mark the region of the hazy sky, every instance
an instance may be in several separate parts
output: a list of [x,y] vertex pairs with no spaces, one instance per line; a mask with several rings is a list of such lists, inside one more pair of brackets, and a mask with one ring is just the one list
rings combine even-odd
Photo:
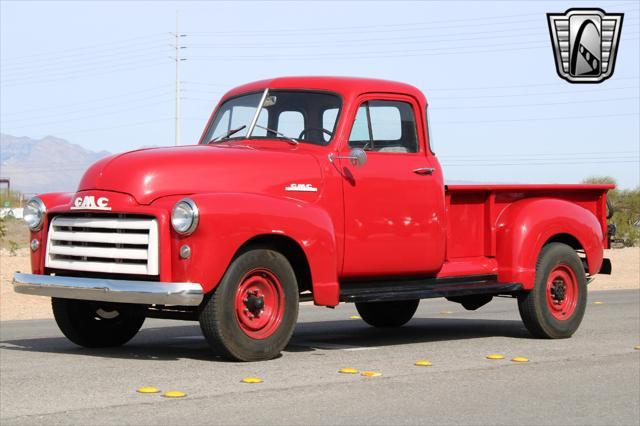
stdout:
[[[448,180],[539,182],[577,182],[590,175],[613,175],[624,188],[640,184],[640,62],[638,1],[531,2],[381,2],[223,2],[119,1],[109,2],[1,1],[0,8],[1,39],[0,124],[2,133],[37,138],[52,134],[93,150],[122,151],[148,145],[170,145],[174,143],[175,66],[171,44],[178,8],[186,61],[182,63],[183,143],[196,143],[210,112],[223,92],[245,82],[282,75],[341,75],[375,77],[410,82],[423,90],[429,99],[432,136]],[[556,74],[545,13],[576,7],[598,6],[609,12],[625,12],[621,41],[614,76],[600,85],[570,85]]]

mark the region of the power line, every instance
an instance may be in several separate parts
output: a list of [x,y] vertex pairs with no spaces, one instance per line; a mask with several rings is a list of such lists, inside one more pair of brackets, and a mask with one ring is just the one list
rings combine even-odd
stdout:
[[[503,30],[495,29],[490,31],[474,32],[458,32],[450,34],[458,36],[453,38],[442,38],[440,33],[436,36],[428,34],[421,35],[411,34],[410,36],[337,40],[324,40],[316,42],[303,41],[301,42],[279,42],[275,45],[273,42],[257,43],[236,43],[194,44],[190,46],[195,49],[204,48],[210,49],[215,48],[246,49],[284,48],[297,47],[305,48],[312,47],[318,47],[337,46],[341,47],[367,45],[385,45],[389,44],[396,45],[399,41],[403,44],[418,44],[441,42],[474,41],[492,39],[511,39],[534,35],[540,36],[541,32],[540,25],[535,25],[529,32],[523,31],[523,28],[519,28],[517,33],[505,35],[496,35],[496,33],[513,33],[512,29]],[[466,36],[476,34],[491,34],[490,36],[478,37],[479,36],[459,38],[461,34]],[[634,27],[639,24],[629,24],[625,21],[625,28]],[[540,41],[538,36],[535,41]],[[630,34],[626,30],[625,35]]]
[[[498,52],[515,51],[549,48],[548,43],[544,42],[535,45],[512,48],[503,48],[479,50],[472,50],[478,47],[493,47],[492,45],[480,46],[474,46],[471,48],[462,47],[438,49],[423,49],[401,50],[396,49],[392,51],[349,52],[339,53],[302,55],[298,54],[290,55],[273,54],[267,55],[230,55],[221,57],[219,56],[190,56],[193,60],[216,61],[224,60],[227,61],[231,60],[240,61],[246,60],[253,61],[262,59],[292,60],[325,60],[329,59],[336,60],[368,59],[391,58],[409,57],[438,56],[459,55],[463,53],[473,54]],[[638,40],[638,37],[629,39],[630,40]]]
[[[46,110],[58,110],[71,107],[74,108],[79,105],[94,104],[101,101],[111,99],[119,99],[126,98],[132,95],[154,91],[171,86],[170,84],[162,85],[125,93],[122,93],[118,95],[98,98],[90,99],[85,101],[77,102],[70,104],[66,104],[20,111],[7,113],[3,111],[0,112],[0,116],[4,116],[26,114],[30,114],[34,112]],[[122,105],[122,101],[110,105],[118,106]],[[82,108],[83,112],[88,108]],[[142,98],[146,100],[150,98]],[[152,96],[156,97],[157,95]]]
[[141,59],[147,58],[151,56],[156,57],[167,50],[167,45],[143,48],[127,52],[126,51],[115,53],[101,57],[94,58],[88,57],[82,57],[74,63],[68,59],[51,62],[47,61],[43,64],[31,65],[24,65],[9,67],[5,67],[1,72],[4,78],[12,78],[14,74],[23,75],[33,74],[34,73],[39,74],[57,72],[71,67],[78,68],[88,67],[107,64],[112,64],[120,62],[124,60]]
[[439,121],[438,124],[482,124],[493,123],[516,122],[543,121],[561,120],[580,119],[603,118],[609,118],[629,116],[637,116],[640,114],[636,112],[637,113],[617,113],[613,114],[591,115],[567,116],[541,117],[530,118],[512,119],[485,120],[465,121]]
[[[266,35],[281,35],[286,36],[300,34],[307,34],[320,33],[323,35],[336,34],[373,32],[378,33],[405,31],[415,31],[415,26],[420,27],[428,26],[429,29],[448,28],[462,28],[517,24],[537,22],[546,22],[544,14],[527,14],[470,18],[463,18],[452,20],[443,20],[397,24],[372,24],[357,26],[335,27],[323,27],[292,29],[285,29],[275,30],[271,29],[263,30],[239,30],[237,35],[247,36]],[[197,35],[237,36],[227,31],[205,32],[193,31],[189,34]],[[513,20],[510,18],[517,18],[525,16],[537,17],[535,19]],[[626,9],[625,13],[638,11],[638,8]],[[450,22],[461,22],[461,25],[450,25]],[[469,22],[482,21],[478,23],[471,23]]]
[[[132,41],[146,38],[157,37],[160,35],[166,35],[166,33],[155,33],[151,34],[114,41],[89,45],[82,46],[54,51],[46,50],[48,51],[15,57],[10,60],[15,61],[23,59],[36,57],[40,58],[49,56],[60,57],[64,52],[68,52],[82,50],[91,49],[91,51],[95,51],[97,46],[101,46],[119,44],[131,44]],[[106,50],[120,49],[120,47],[114,47]]]
[[[139,110],[144,108],[147,109],[151,106],[157,106],[162,104],[157,101],[152,103],[148,103],[131,107],[119,108],[117,111],[105,112],[99,114],[95,114],[70,118],[62,120],[58,120],[47,122],[36,122],[25,125],[13,126],[9,126],[13,129],[20,129],[38,127],[45,126],[53,124],[76,121],[91,118],[101,117],[120,114],[124,112]],[[167,99],[165,94],[165,103],[172,100],[171,99]],[[8,126],[5,122],[3,126]],[[28,120],[32,121],[31,119]]]
[[472,109],[476,110],[481,109],[497,109],[504,108],[525,107],[546,106],[590,103],[588,104],[607,102],[613,102],[631,100],[639,100],[638,95],[633,97],[612,98],[606,99],[594,99],[580,100],[557,102],[539,103],[517,104],[492,105],[464,106],[453,106],[447,107],[431,106],[431,111],[446,110]]
[[[529,87],[558,86],[563,82],[557,82],[555,83],[529,84],[510,85],[498,86],[486,86],[464,87],[436,88],[431,88],[426,91],[433,92],[444,91],[448,92],[476,90],[486,90],[507,89]],[[640,75],[632,77],[620,77],[616,75],[615,79],[610,81],[634,80],[640,82]],[[594,87],[592,86],[588,87],[581,86],[577,86],[577,88],[584,88],[585,91],[592,91]],[[605,86],[595,86],[598,87],[607,87]]]
[[[115,68],[106,70],[103,67],[100,72],[89,73],[69,74],[57,78],[49,79],[23,80],[17,81],[10,85],[5,85],[5,87],[12,87],[29,84],[35,84],[48,83],[56,81],[66,80],[72,78],[78,78],[101,75],[117,72],[128,71],[136,69],[137,70],[156,66],[167,63],[163,59],[162,61],[146,62],[146,65],[141,65]],[[4,84],[6,82],[1,82],[0,84]]]
[[[54,78],[48,81],[52,81],[59,77],[68,77],[80,75],[94,71],[108,71],[121,68],[124,66],[129,66],[142,65],[150,61],[146,58],[142,58],[136,60],[118,63],[111,66],[101,66],[86,68],[75,69],[70,72],[54,73],[45,73],[48,77],[52,77]],[[3,79],[2,83],[14,83],[24,81],[32,81],[34,77],[27,76],[23,78]],[[126,69],[132,69],[130,67]]]
[[[428,96],[428,99],[456,100],[460,100],[496,98],[507,98],[527,96],[535,96],[561,94],[588,94],[592,96],[597,89],[593,88],[590,88],[593,92],[585,90],[577,91],[573,90],[559,91],[555,91],[535,92],[529,93],[507,94],[492,95],[492,94],[473,96],[459,96],[439,95],[443,97],[433,96]],[[602,92],[605,93],[611,91],[633,89],[637,89],[640,87],[638,86],[610,87],[602,86]]]
[[82,133],[100,131],[117,129],[131,127],[135,127],[162,122],[166,122],[174,119],[170,117],[168,118],[158,119],[140,122],[131,123],[120,125],[107,127],[93,128],[84,129],[68,131],[63,131],[53,132],[50,134],[63,135]]
[[[552,83],[526,84],[495,86],[479,86],[432,88],[425,89],[425,93],[429,94],[433,92],[452,92],[463,91],[486,90],[494,90],[520,88],[539,87],[557,87],[564,84],[559,81]],[[585,93],[593,94],[594,90],[598,90],[605,91],[609,88],[609,84],[620,81],[633,80],[640,82],[640,76],[628,77],[619,77],[617,74],[614,79],[610,80],[607,85],[586,87],[582,86],[576,86],[574,90],[580,90]],[[192,81],[182,81],[182,84],[189,85],[219,87],[231,89],[243,83],[216,83]],[[204,89],[194,89],[199,93],[223,94],[227,91],[215,91]],[[573,92],[562,92],[565,93],[575,93]]]

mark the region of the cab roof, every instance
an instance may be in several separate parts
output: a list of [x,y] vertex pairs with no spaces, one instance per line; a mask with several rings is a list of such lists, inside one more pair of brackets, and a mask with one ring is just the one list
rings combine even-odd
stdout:
[[231,90],[224,95],[223,99],[243,93],[264,90],[265,88],[276,89],[300,89],[317,90],[333,92],[338,94],[345,98],[352,98],[361,94],[373,92],[394,93],[406,94],[412,96],[422,103],[426,104],[426,99],[423,93],[414,86],[404,83],[380,79],[349,77],[315,76],[300,76],[296,77],[281,77],[257,81],[245,84],[237,87]]

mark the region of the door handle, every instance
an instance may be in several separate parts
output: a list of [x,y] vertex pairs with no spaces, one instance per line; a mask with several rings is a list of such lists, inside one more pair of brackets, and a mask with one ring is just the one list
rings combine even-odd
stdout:
[[425,167],[421,168],[418,168],[413,170],[414,173],[421,175],[431,175],[435,172],[435,168]]

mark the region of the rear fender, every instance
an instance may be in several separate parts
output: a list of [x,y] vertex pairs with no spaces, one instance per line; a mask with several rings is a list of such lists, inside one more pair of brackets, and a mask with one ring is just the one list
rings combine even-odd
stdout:
[[[256,236],[273,235],[285,236],[296,242],[303,251],[307,259],[311,272],[314,300],[317,305],[336,306],[339,300],[339,286],[337,276],[337,259],[336,242],[332,220],[325,210],[315,205],[288,198],[279,198],[256,194],[232,193],[195,195],[191,197],[197,204],[199,211],[199,224],[195,232],[189,236],[181,236],[172,231],[172,280],[177,281],[191,281],[200,283],[206,292],[210,292],[217,286],[236,253],[242,245]],[[177,254],[184,243],[190,245],[192,253],[190,259],[181,259]]]
[[537,198],[518,201],[507,207],[498,218],[496,226],[496,255],[498,263],[498,277],[501,282],[522,282],[524,289],[532,289],[534,285],[536,262],[542,247],[556,235],[567,234],[575,238],[586,254],[589,274],[596,274],[602,265],[603,251],[603,242],[602,228],[595,215],[586,209],[571,202],[559,199]]

